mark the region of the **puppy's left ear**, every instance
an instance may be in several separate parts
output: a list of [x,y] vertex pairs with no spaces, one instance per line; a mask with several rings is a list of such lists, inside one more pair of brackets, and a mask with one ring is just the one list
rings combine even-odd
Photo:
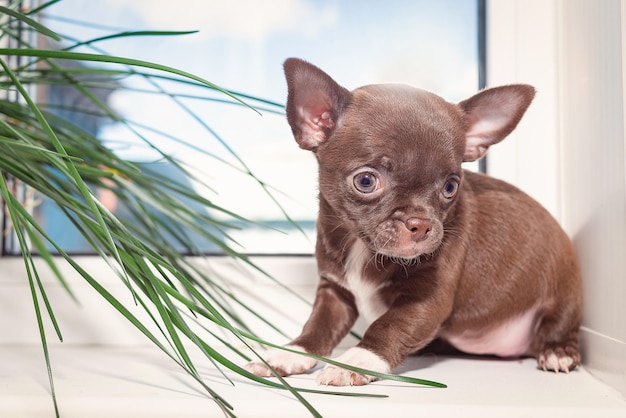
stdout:
[[333,79],[321,70],[308,62],[294,58],[285,60],[284,69],[288,87],[288,95],[286,112],[288,121],[291,127],[296,141],[301,148],[313,151],[317,150],[318,146],[329,138],[332,134],[344,109],[351,100],[350,92],[336,83]]
[[535,90],[531,85],[516,84],[487,89],[458,104],[465,113],[466,121],[466,143],[464,161],[474,161],[484,156],[490,146],[499,142],[512,132],[519,122],[535,95]]

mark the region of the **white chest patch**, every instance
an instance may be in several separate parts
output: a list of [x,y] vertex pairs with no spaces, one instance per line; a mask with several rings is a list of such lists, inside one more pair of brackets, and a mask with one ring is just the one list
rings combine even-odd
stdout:
[[346,261],[345,269],[346,287],[354,296],[359,313],[363,317],[370,323],[374,321],[384,313],[388,308],[379,296],[377,291],[382,287],[369,282],[363,278],[363,269],[367,262],[371,259],[372,255],[361,240],[357,240],[351,248]]

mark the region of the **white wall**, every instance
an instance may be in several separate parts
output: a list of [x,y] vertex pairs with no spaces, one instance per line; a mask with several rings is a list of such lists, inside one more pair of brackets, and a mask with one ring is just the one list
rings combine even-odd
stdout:
[[581,336],[585,365],[599,377],[626,394],[626,253],[626,187],[624,113],[624,73],[626,17],[626,1],[614,0],[493,0],[488,2],[488,84],[493,85],[515,82],[525,82],[538,87],[538,96],[514,137],[491,151],[488,163],[489,173],[515,183],[542,202],[561,222],[573,239],[579,254],[584,282],[584,325]]

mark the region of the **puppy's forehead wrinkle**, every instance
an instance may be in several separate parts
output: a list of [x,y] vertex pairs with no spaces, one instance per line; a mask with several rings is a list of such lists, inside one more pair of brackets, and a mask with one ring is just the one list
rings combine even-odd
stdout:
[[[329,173],[333,168],[347,175],[361,169],[368,168],[377,170],[384,175],[394,177],[398,175],[409,188],[415,187],[409,183],[434,183],[451,174],[458,174],[461,170],[461,154],[449,150],[437,151],[432,147],[421,147],[417,144],[410,144],[410,146],[400,146],[392,141],[380,146],[363,147],[352,153],[353,147],[348,145],[330,150],[325,155],[333,154],[334,159],[327,158],[327,164],[322,168]],[[396,155],[390,155],[389,149],[400,150]],[[367,144],[368,139],[362,141]]]
[[[393,155],[407,164],[412,164],[438,155],[443,161],[458,161],[459,166],[465,151],[465,124],[462,113],[456,106],[448,103],[437,97],[416,89],[411,89],[412,94],[401,94],[385,92],[381,94],[375,94],[365,91],[357,90],[354,95],[354,100],[348,108],[341,128],[336,131],[335,141],[329,141],[331,149],[342,154],[358,152],[354,159],[366,160],[388,154],[391,147],[394,151]],[[419,97],[426,95],[424,101]],[[415,95],[420,99],[416,100]]]

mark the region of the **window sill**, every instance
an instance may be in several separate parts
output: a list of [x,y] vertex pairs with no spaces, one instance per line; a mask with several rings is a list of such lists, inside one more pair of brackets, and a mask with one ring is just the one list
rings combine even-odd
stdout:
[[[83,417],[219,417],[224,415],[200,386],[170,359],[150,344],[79,277],[64,267],[64,271],[81,305],[74,304],[55,278],[47,276],[42,278],[64,335],[65,343],[56,342],[50,329],[50,354],[59,406],[62,418]],[[323,416],[343,417],[415,416],[416,408],[423,416],[454,417],[589,416],[626,417],[626,399],[616,390],[598,380],[583,368],[567,375],[537,371],[534,360],[510,361],[476,358],[442,357],[409,358],[397,371],[416,377],[448,384],[447,390],[382,381],[363,388],[348,388],[346,391],[389,395],[384,399],[369,399],[308,394],[304,395]],[[4,259],[2,263],[3,279],[0,285],[0,364],[0,416],[12,418],[54,416],[45,367],[27,282],[20,259]],[[211,260],[212,267],[231,280],[229,287],[259,312],[279,323],[288,335],[296,335],[309,314],[310,306],[286,296],[286,290],[224,257]],[[259,386],[238,376],[232,376],[236,386],[231,386],[205,358],[198,358],[195,363],[207,384],[234,406],[237,417],[310,417],[307,410],[287,392]],[[317,280],[315,262],[312,257],[259,257],[254,260],[285,285],[307,299],[312,301]],[[108,289],[133,306],[132,300],[123,284],[108,272],[101,260],[92,257],[82,260]],[[288,379],[291,384],[299,387],[317,389],[314,376],[305,375]],[[284,338],[258,328],[258,332],[270,341],[284,343]],[[340,350],[353,345],[354,341],[347,338]]]
[[[343,417],[415,416],[417,409],[424,416],[455,417],[508,417],[551,416],[586,417],[592,416],[619,417],[626,416],[626,402],[617,391],[599,382],[583,368],[569,374],[546,373],[536,370],[535,360],[512,361],[451,357],[416,357],[409,360],[399,368],[404,374],[447,383],[448,389],[428,388],[388,381],[380,381],[366,387],[339,389],[350,392],[384,394],[389,398],[375,399],[305,394],[306,399],[324,416]],[[82,417],[193,417],[222,416],[221,411],[189,376],[153,347],[133,348],[107,347],[57,347],[51,349],[59,407],[63,418]],[[23,417],[54,416],[40,347],[0,347],[0,416]],[[198,363],[199,371],[211,388],[232,404],[237,417],[305,417],[311,415],[288,392],[264,387],[233,376],[233,387],[206,362]],[[316,388],[313,375],[305,375],[288,379],[291,384],[306,388]]]

